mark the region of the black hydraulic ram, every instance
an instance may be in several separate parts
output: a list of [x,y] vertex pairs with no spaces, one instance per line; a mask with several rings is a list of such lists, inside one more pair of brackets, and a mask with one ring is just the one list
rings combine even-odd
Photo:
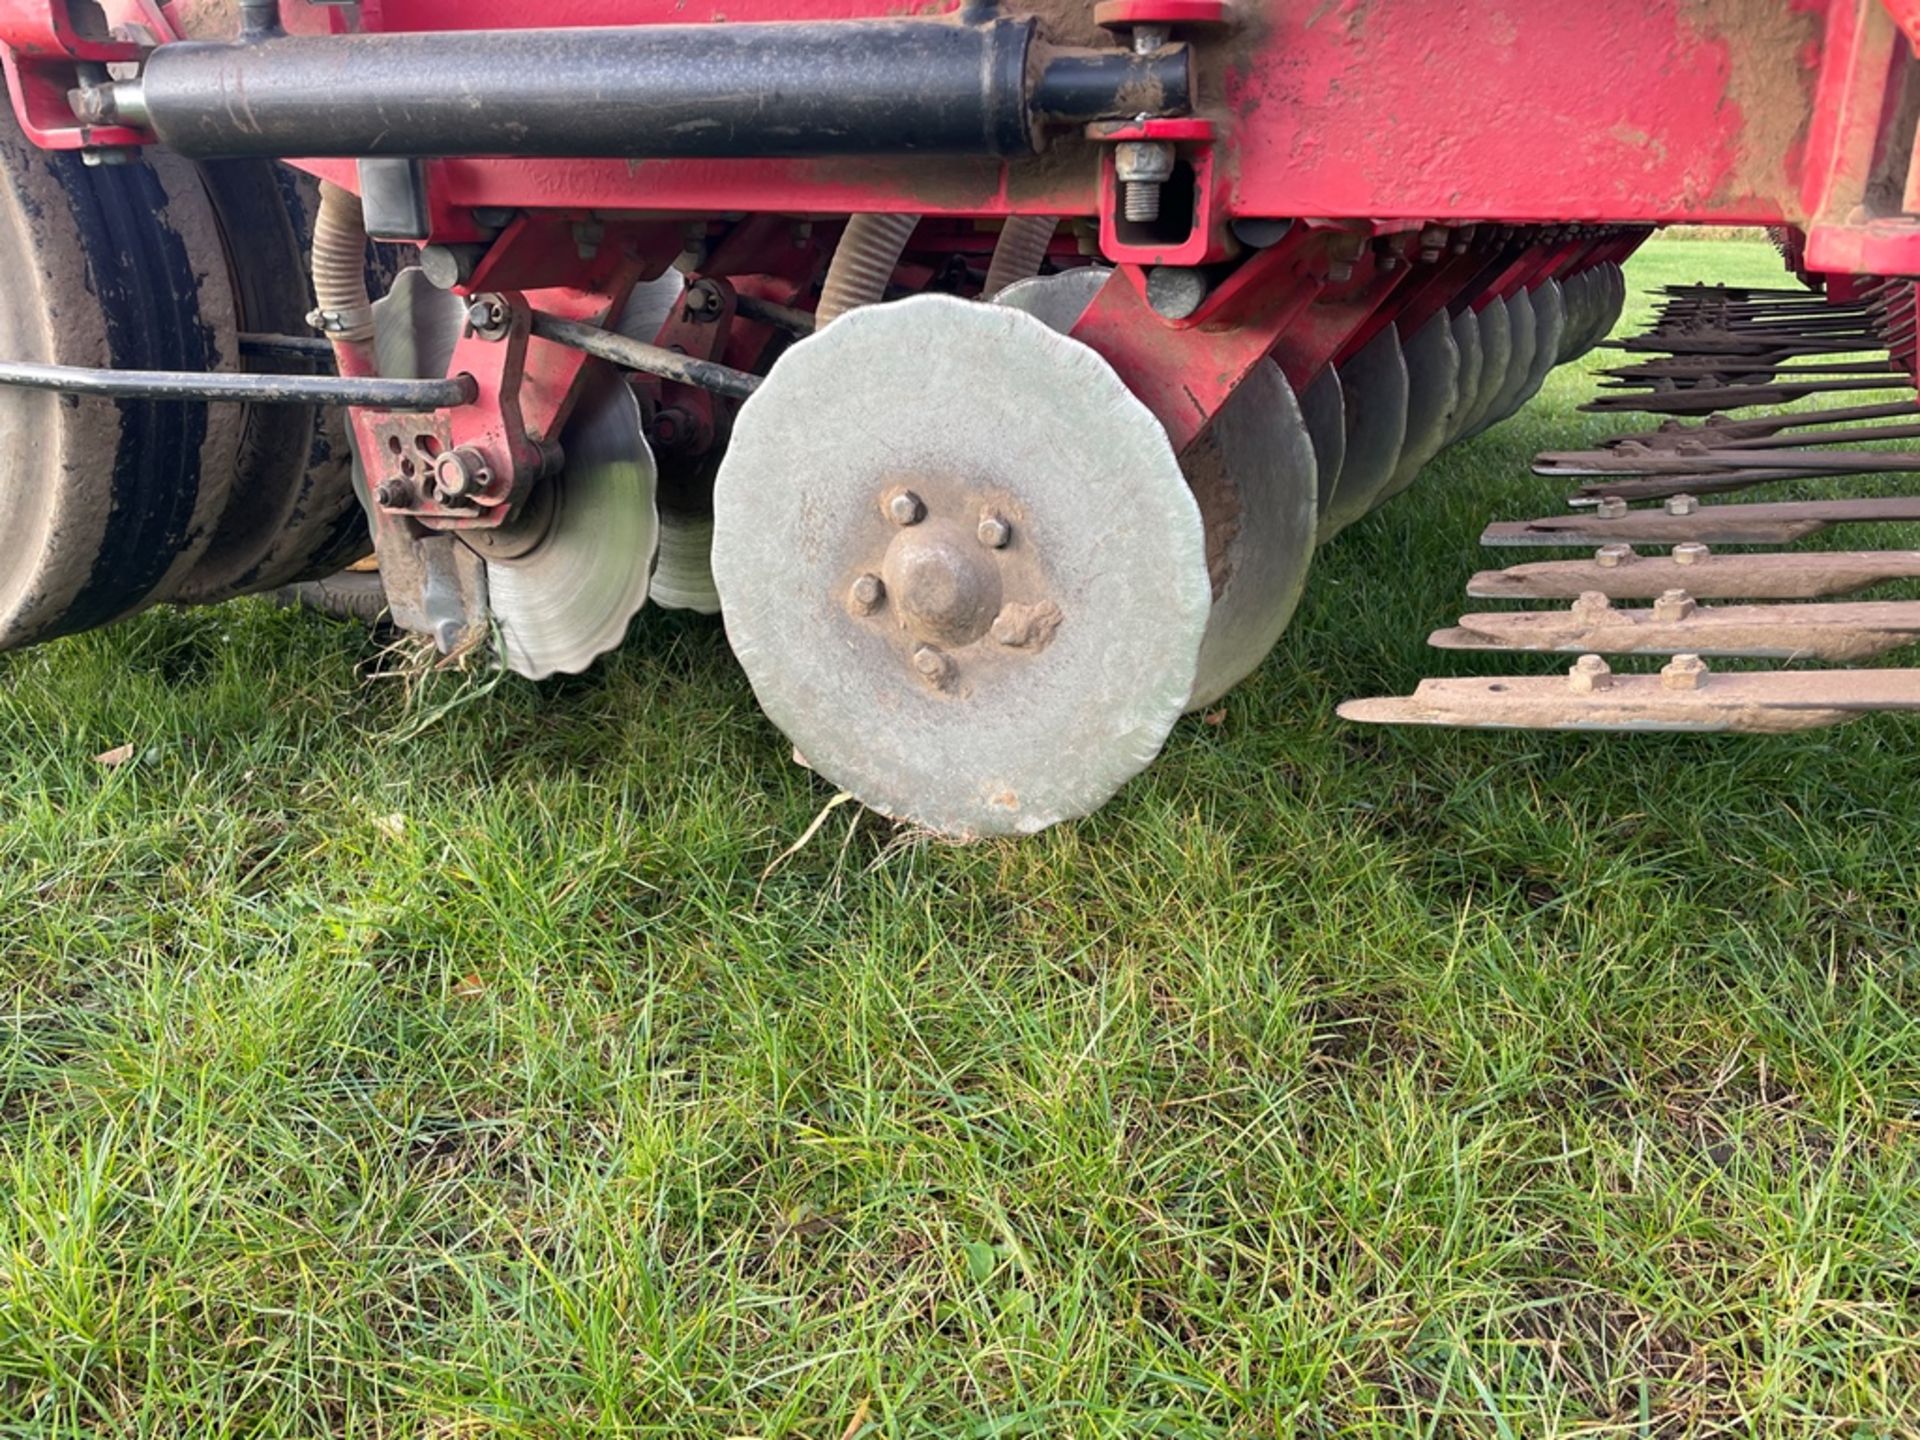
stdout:
[[233,44],[176,42],[152,50],[139,77],[98,88],[99,117],[150,128],[167,147],[194,159],[241,156],[763,157],[924,153],[1014,155],[1034,150],[1043,126],[1188,112],[1192,98],[1188,51],[1175,44],[1146,55],[1114,50],[1055,50],[1036,40],[1032,19],[1000,17],[981,22],[875,20],[269,37]]

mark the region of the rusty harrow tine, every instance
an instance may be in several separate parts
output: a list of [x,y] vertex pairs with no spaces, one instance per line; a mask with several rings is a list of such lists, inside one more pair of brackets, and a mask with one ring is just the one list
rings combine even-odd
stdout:
[[1579,407],[1583,413],[1631,412],[1657,414],[1704,414],[1716,410],[1743,409],[1757,406],[1787,403],[1819,394],[1856,392],[1902,388],[1911,382],[1895,382],[1890,380],[1836,381],[1823,384],[1763,385],[1657,392],[1620,391],[1607,393]]
[[1614,675],[1598,655],[1582,656],[1567,676],[1436,679],[1423,680],[1411,697],[1354,700],[1337,707],[1342,718],[1373,723],[1421,724],[1479,728],[1786,733],[1842,723],[1874,711],[1920,711],[1920,669],[1713,672],[1697,656],[1680,656],[1659,674]]
[[1604,503],[1587,512],[1521,521],[1492,523],[1482,532],[1481,543],[1486,546],[1576,546],[1641,543],[1671,545],[1685,542],[1743,545],[1787,544],[1841,524],[1920,521],[1920,495],[1705,506],[1684,511],[1616,509]]
[[1739,450],[1706,450],[1546,452],[1536,457],[1532,468],[1535,474],[1566,477],[1622,475],[1642,477],[1671,476],[1727,470],[1768,470],[1782,472],[1783,476],[1834,476],[1920,472],[1920,451],[1840,451],[1754,448]]
[[1640,554],[1627,545],[1612,544],[1583,559],[1528,562],[1502,569],[1478,572],[1468,583],[1467,594],[1476,599],[1571,599],[1595,591],[1614,599],[1654,599],[1672,589],[1684,589],[1697,599],[1806,600],[1851,594],[1878,584],[1920,577],[1920,550],[1714,553],[1708,546],[1695,543],[1677,546],[1668,554]]
[[1771,605],[1703,605],[1685,588],[1673,588],[1656,597],[1651,608],[1620,608],[1601,592],[1584,593],[1567,609],[1471,613],[1462,616],[1456,626],[1434,632],[1428,643],[1438,649],[1668,655],[1688,653],[1707,656],[1820,661],[1845,664],[1869,660],[1920,640],[1920,602],[1880,601]]
[[1610,497],[1625,501],[1663,501],[1677,497],[1732,493],[1764,484],[1807,478],[1805,472],[1792,470],[1726,470],[1707,474],[1698,473],[1637,477],[1616,477],[1590,482],[1571,494],[1567,501],[1571,507],[1593,506]]
[[1599,376],[1612,380],[1710,378],[1730,370],[1768,370],[1777,378],[1828,374],[1837,375],[1904,374],[1900,366],[1892,360],[1840,361],[1791,366],[1762,359],[1731,362],[1718,357],[1701,360],[1654,361],[1598,371]]
[[1779,432],[1815,424],[1836,424],[1920,415],[1920,401],[1897,401],[1847,407],[1832,407],[1736,420],[1714,415],[1694,426],[1674,419],[1653,430],[1618,436],[1604,443],[1609,446],[1645,445],[1649,448],[1667,448],[1700,437],[1710,437],[1721,449],[1751,440],[1762,440]]

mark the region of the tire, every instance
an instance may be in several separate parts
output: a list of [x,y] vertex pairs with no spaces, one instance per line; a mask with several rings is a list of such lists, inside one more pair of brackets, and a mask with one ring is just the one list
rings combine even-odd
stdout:
[[[184,603],[208,603],[334,573],[371,551],[370,535],[352,483],[352,465],[344,412],[332,406],[245,405],[241,409],[241,435],[229,500],[213,539],[175,598]],[[269,162],[244,160],[206,163],[198,168],[219,226],[243,332],[304,334],[312,301],[307,254],[318,185],[310,178]],[[321,368],[296,361],[247,357],[241,367],[252,372],[318,373]]]
[[[0,643],[7,650],[104,624],[177,594],[211,542],[228,496],[242,423],[237,406],[100,398],[10,389],[0,391]],[[0,121],[0,260],[9,281],[0,291],[0,342],[12,358],[76,366],[197,371],[231,368],[237,356],[237,312],[224,266],[203,259],[221,254],[218,227],[205,189],[190,164],[162,153],[117,166],[86,167],[77,154],[42,152],[25,139],[10,111]]]

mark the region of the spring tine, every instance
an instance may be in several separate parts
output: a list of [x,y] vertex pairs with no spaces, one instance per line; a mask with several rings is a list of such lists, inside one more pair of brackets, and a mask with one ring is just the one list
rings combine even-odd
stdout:
[[1684,514],[1647,509],[1608,514],[1606,509],[1513,522],[1495,522],[1482,531],[1481,544],[1488,546],[1582,546],[1618,543],[1785,544],[1845,523],[1906,522],[1920,520],[1920,495],[1836,500],[1773,502],[1705,506]]

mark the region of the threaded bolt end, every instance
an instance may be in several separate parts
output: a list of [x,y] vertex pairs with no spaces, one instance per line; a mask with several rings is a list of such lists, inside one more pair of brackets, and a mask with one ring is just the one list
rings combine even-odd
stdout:
[[1156,221],[1160,216],[1161,188],[1159,182],[1145,181],[1127,181],[1124,186],[1123,209],[1125,218],[1130,222],[1149,223]]

